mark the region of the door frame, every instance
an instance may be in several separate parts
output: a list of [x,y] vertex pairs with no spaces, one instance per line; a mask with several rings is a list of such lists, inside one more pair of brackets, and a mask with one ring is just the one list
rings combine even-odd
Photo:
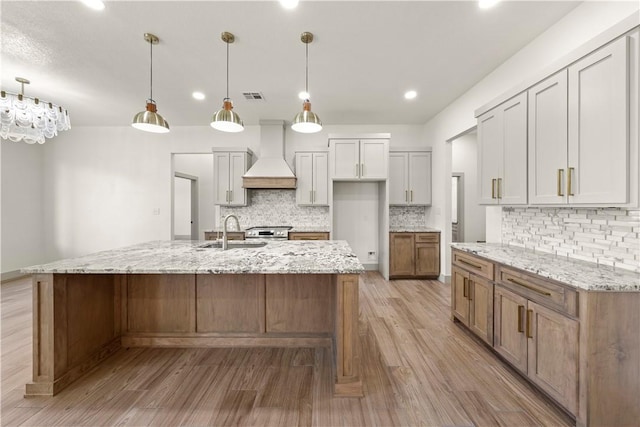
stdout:
[[464,228],[464,200],[465,196],[464,181],[464,173],[456,172],[452,172],[452,178],[457,177],[458,179],[457,205],[458,227],[458,237],[457,242],[464,242],[465,237]]
[[175,229],[174,225],[175,217],[175,187],[174,182],[175,178],[181,178],[190,180],[191,196],[191,240],[199,240],[199,218],[198,177],[180,172],[174,171],[172,182],[171,201],[171,239],[175,241]]

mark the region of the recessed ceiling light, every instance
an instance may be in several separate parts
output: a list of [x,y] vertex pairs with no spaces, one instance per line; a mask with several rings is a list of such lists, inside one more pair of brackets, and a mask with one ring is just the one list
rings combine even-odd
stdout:
[[298,6],[299,0],[279,0],[282,7],[283,7],[286,9],[293,9]]
[[298,95],[299,99],[304,100],[311,98],[309,93],[305,91],[300,91]]
[[83,4],[84,4],[90,8],[96,10],[102,10],[106,7],[105,6],[104,2],[101,0],[81,0]]
[[478,3],[478,4],[481,9],[485,9],[490,8],[496,5],[500,0],[479,0]]
[[197,100],[204,100],[205,98],[205,94],[201,92],[195,91],[192,93],[192,97]]
[[404,95],[405,99],[413,99],[417,97],[417,92],[413,90],[409,91],[407,91]]

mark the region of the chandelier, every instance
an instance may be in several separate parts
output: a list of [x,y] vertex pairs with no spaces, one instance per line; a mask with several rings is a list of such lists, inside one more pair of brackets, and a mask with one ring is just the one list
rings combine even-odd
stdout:
[[21,84],[21,90],[19,94],[8,93],[4,91],[0,91],[0,137],[16,142],[21,141],[31,144],[36,143],[43,144],[46,138],[52,138],[62,131],[70,129],[70,121],[68,112],[58,105],[38,99],[24,96],[24,85],[31,82],[25,78],[17,77],[14,79]]

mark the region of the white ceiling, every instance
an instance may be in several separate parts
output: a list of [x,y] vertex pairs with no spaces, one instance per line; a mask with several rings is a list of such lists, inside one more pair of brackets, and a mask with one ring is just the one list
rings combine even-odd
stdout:
[[[234,33],[237,41],[230,46],[230,95],[245,124],[257,124],[259,119],[291,119],[302,108],[297,93],[304,88],[305,52],[299,34],[308,30],[316,36],[309,48],[309,83],[313,108],[325,124],[423,124],[580,3],[575,1],[505,2],[490,10],[480,10],[475,1],[302,1],[296,10],[285,10],[275,1],[110,1],[103,12],[96,12],[75,1],[1,1],[2,41],[2,89],[16,93],[19,89],[14,76],[28,77],[32,82],[25,93],[60,104],[69,110],[73,126],[128,125],[135,113],[143,109],[149,93],[149,46],[142,37],[146,31],[159,35],[161,44],[154,46],[154,95],[160,112],[172,126],[207,125],[225,94],[225,45],[219,37],[222,30]],[[241,91],[261,91],[267,100],[262,102],[244,100]],[[414,88],[419,96],[413,101],[403,100],[404,91]],[[196,89],[208,95],[205,101],[195,101],[190,95]]]

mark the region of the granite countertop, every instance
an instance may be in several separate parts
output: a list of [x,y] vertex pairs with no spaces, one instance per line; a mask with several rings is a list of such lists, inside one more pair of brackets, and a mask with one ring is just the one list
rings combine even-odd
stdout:
[[22,269],[22,273],[72,273],[99,274],[103,273],[120,274],[138,273],[143,274],[324,274],[359,274],[365,270],[346,241],[294,241],[282,240],[269,242],[266,246],[258,248],[219,249],[201,248],[212,241],[155,241],[117,249],[100,252],[76,258],[62,260],[46,264],[33,266]]
[[550,254],[535,252],[521,248],[498,244],[454,243],[450,247],[474,254],[492,261],[516,268],[581,289],[591,291],[621,291],[630,292],[640,291],[640,273],[610,267],[564,257],[560,257]]
[[389,232],[418,232],[416,233],[425,232],[435,232],[440,233],[440,230],[432,228],[426,226],[406,225],[400,225],[396,226],[389,226]]

